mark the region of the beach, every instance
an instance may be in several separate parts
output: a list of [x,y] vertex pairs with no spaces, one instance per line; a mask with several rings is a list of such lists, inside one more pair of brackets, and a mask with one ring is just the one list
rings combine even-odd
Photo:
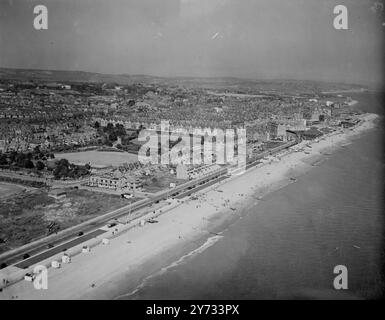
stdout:
[[36,290],[30,282],[22,281],[4,289],[0,294],[0,299],[106,299],[117,298],[118,287],[124,280],[125,286],[136,288],[143,279],[169,265],[171,261],[176,261],[186,252],[203,249],[219,239],[225,226],[240,218],[240,213],[245,207],[263,200],[266,195],[296,181],[301,175],[310,170],[337,148],[347,144],[351,138],[373,127],[377,115],[367,114],[362,117],[364,121],[355,130],[345,129],[343,133],[334,133],[316,142],[303,142],[302,145],[308,152],[293,152],[281,155],[280,160],[272,158],[270,163],[249,170],[246,174],[228,179],[208,190],[201,191],[188,200],[157,218],[157,223],[134,228],[112,239],[110,245],[93,247],[90,253],[73,256],[72,263],[57,269],[49,269],[48,290]]
[[125,163],[131,163],[137,161],[137,155],[125,152],[120,152],[98,151],[83,151],[81,152],[59,153],[54,154],[56,159],[66,159],[72,163],[79,165],[89,164],[93,167],[100,167],[117,166],[122,165]]

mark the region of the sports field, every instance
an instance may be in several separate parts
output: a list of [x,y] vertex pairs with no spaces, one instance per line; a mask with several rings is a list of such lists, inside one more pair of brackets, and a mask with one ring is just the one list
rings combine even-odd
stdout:
[[131,163],[137,161],[137,155],[132,154],[125,152],[112,152],[90,151],[83,151],[85,152],[62,153],[55,154],[55,159],[61,159],[65,158],[72,163],[76,164],[81,165],[89,164],[94,167],[115,166],[123,165],[121,164],[126,163]]
[[26,189],[21,186],[0,182],[0,199],[8,197],[12,195],[20,192]]

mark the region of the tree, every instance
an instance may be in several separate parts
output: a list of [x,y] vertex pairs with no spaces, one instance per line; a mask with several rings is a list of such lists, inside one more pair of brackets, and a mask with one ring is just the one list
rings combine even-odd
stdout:
[[58,165],[54,170],[53,173],[56,179],[59,179],[63,177],[67,177],[69,172],[69,171],[68,167],[63,165],[63,166]]
[[39,171],[44,169],[45,168],[45,164],[41,161],[37,161],[36,165],[36,169],[39,170]]
[[62,166],[68,167],[70,164],[68,160],[66,159],[61,159],[57,162],[57,166],[63,167]]
[[109,135],[109,141],[111,141],[112,142],[117,141],[117,136],[115,132],[111,132]]
[[121,124],[116,124],[115,127],[115,131],[114,131],[117,136],[124,136],[126,135],[126,131],[123,125]]
[[60,178],[68,176],[69,168],[69,161],[66,159],[60,159],[57,163],[56,161],[56,166],[53,172],[54,175],[56,179],[60,179]]
[[33,162],[31,160],[27,159],[26,159],[24,163],[24,167],[28,169],[33,169],[35,167]]
[[100,124],[97,120],[94,124],[94,128],[97,129],[101,128],[100,127]]
[[24,167],[25,165],[26,158],[25,154],[21,153],[17,153],[15,157],[15,161],[17,166],[20,167]]
[[105,129],[107,130],[105,131],[112,131],[114,127],[113,123],[108,123]]
[[16,151],[12,151],[9,156],[9,162],[12,163],[16,161],[16,159],[17,155],[18,155]]

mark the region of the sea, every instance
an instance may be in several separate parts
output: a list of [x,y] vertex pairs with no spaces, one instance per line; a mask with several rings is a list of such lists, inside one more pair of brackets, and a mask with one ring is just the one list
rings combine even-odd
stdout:
[[[383,180],[384,160],[383,136],[384,95],[373,92],[349,94],[353,100],[359,100],[357,108],[367,112],[377,113],[381,116],[375,128],[366,132],[332,153],[328,158],[298,179],[298,181],[269,194],[255,205],[247,207],[237,220],[223,229],[220,234],[207,239],[201,247],[186,253],[160,272],[147,276],[134,291],[130,288],[123,289],[118,299],[305,299],[375,299],[383,296],[385,284],[381,271],[384,260],[384,209]],[[339,265],[346,266],[348,289],[336,290],[333,284],[336,275],[334,268]]]

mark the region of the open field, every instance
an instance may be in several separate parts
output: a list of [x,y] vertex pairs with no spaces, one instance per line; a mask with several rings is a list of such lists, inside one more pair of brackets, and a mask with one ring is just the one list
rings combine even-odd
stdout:
[[[307,144],[312,146],[308,154],[303,152],[287,151],[284,156],[267,164],[262,164],[249,170],[246,174],[234,176],[207,190],[203,190],[194,196],[179,204],[174,208],[157,217],[159,223],[153,224],[148,224],[142,228],[131,228],[117,237],[113,238],[110,246],[98,246],[92,249],[92,254],[72,256],[72,263],[58,270],[49,270],[49,290],[35,290],[31,283],[21,281],[4,289],[0,295],[0,299],[80,299],[106,299],[130,297],[130,292],[127,288],[127,279],[130,279],[131,287],[133,291],[144,277],[159,271],[164,267],[162,259],[169,259],[171,263],[176,258],[175,253],[185,248],[192,249],[191,244],[211,236],[213,232],[215,236],[214,241],[222,236],[214,233],[225,220],[231,220],[238,216],[242,210],[250,204],[255,204],[269,193],[293,182],[292,177],[297,178],[313,168],[307,162],[311,163],[326,152],[330,152],[348,143],[350,139],[366,130],[373,128],[376,115],[361,115],[362,121],[359,126],[352,130],[343,130],[330,134],[319,140],[310,142],[306,141],[301,143],[300,147],[305,148]],[[122,296],[121,292],[127,293]]]
[[61,159],[65,158],[72,163],[80,165],[90,164],[92,167],[109,166],[118,166],[124,163],[131,163],[137,161],[137,156],[126,152],[111,152],[89,151],[83,151],[85,152],[61,153],[55,154],[55,159]]
[[1,182],[0,185],[0,199],[8,197],[12,195],[17,194],[23,191],[24,189],[23,187],[11,184]]
[[0,244],[0,253],[13,249],[45,236],[48,234],[48,226],[53,223],[61,230],[78,224],[108,211],[112,211],[128,204],[128,200],[119,198],[119,196],[93,192],[85,190],[72,189],[68,189],[66,197],[60,200],[55,199],[49,196],[46,190],[39,189],[16,195],[17,196],[0,201],[0,238],[5,242]]

